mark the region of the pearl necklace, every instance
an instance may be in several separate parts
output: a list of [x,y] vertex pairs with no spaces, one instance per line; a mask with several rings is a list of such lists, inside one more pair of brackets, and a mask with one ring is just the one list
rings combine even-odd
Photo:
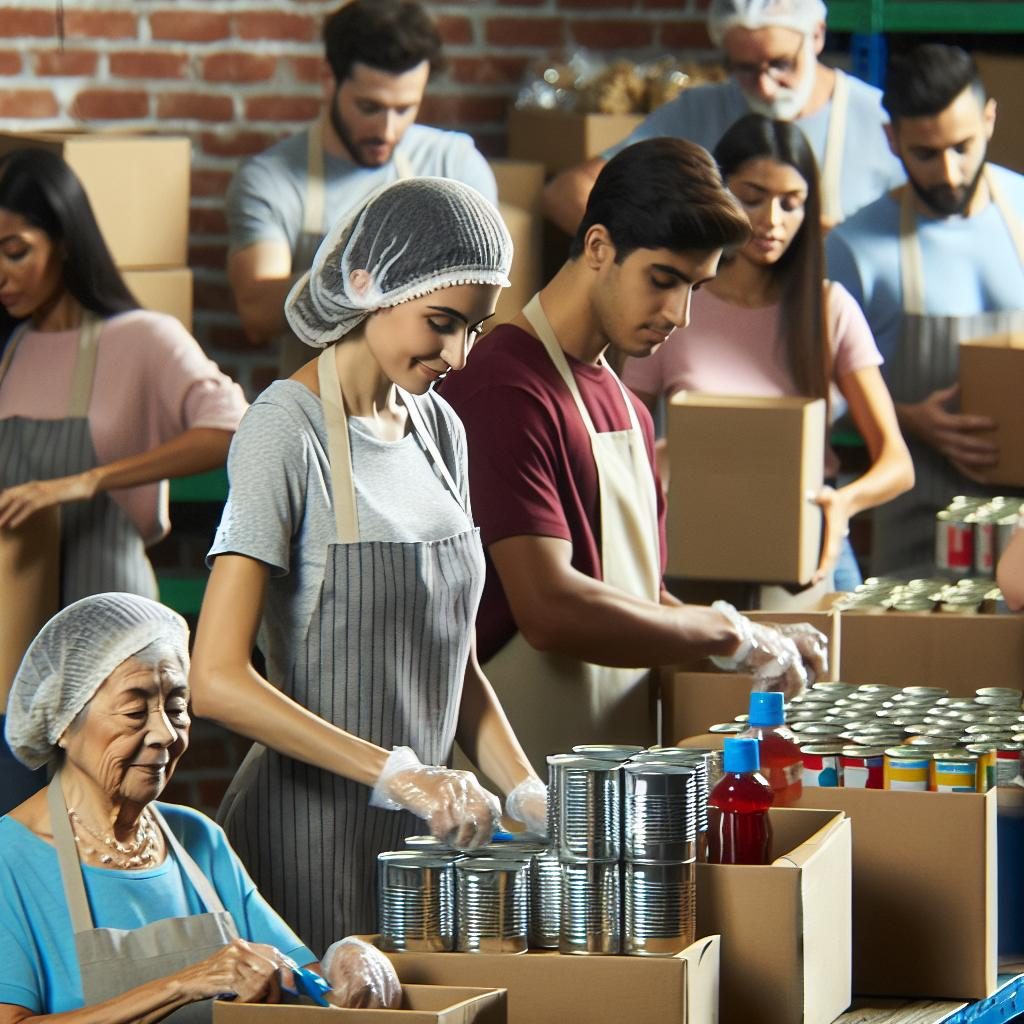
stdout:
[[[68,808],[68,816],[73,828],[75,841],[85,855],[97,859],[101,865],[122,869],[144,868],[157,865],[159,850],[159,832],[148,813],[144,811],[135,830],[135,837],[132,842],[122,843],[111,833],[99,833],[89,826],[80,816],[74,808]],[[100,846],[86,845],[78,830],[82,830]]]

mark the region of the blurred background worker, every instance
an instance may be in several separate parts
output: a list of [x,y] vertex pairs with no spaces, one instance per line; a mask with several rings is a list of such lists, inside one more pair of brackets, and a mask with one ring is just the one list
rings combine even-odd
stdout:
[[[913,467],[879,368],[882,361],[860,308],[842,285],[825,280],[820,213],[821,199],[816,162],[805,137],[796,125],[751,113],[729,128],[713,152],[727,185],[750,219],[753,236],[733,256],[724,258],[717,276],[692,298],[692,325],[675,331],[648,359],[627,359],[622,378],[653,411],[658,398],[681,391],[769,397],[801,395],[826,399],[834,415],[837,405],[846,405],[866,443],[872,460],[867,471],[842,487],[826,486],[817,498],[825,513],[825,535],[815,583],[831,576],[834,589],[852,590],[862,580],[848,537],[851,516],[885,502],[913,485]],[[835,482],[839,460],[827,444],[825,476]]]
[[821,170],[823,223],[832,226],[905,179],[898,164],[879,136],[884,122],[879,90],[817,60],[824,46],[826,10],[823,0],[712,0],[707,19],[712,42],[723,48],[730,81],[685,89],[677,98],[651,113],[624,141],[601,156],[563,172],[545,188],[544,203],[546,216],[569,234],[574,234],[583,213],[588,193],[606,160],[624,147],[643,139],[661,136],[689,139],[712,151],[722,135],[737,119],[752,111],[780,120],[795,121],[809,140]]
[[296,278],[308,268],[328,226],[342,219],[374,190],[399,178],[424,175],[454,178],[470,185],[496,203],[496,184],[489,166],[468,135],[414,124],[431,73],[442,66],[441,37],[429,14],[413,0],[351,0],[324,21],[325,62],[322,73],[324,108],[319,119],[308,128],[242,163],[227,193],[227,212],[230,240],[228,273],[243,327],[253,344],[264,344],[281,337],[280,375],[284,378],[308,360],[308,351],[288,330],[283,311],[285,297]]
[[892,63],[883,101],[893,123],[887,129],[890,145],[905,167],[909,185],[881,197],[831,234],[827,243],[828,275],[846,286],[862,306],[886,362],[884,373],[913,456],[917,482],[912,492],[875,511],[873,571],[926,568],[931,562],[935,514],[957,493],[993,493],[979,482],[979,474],[997,461],[997,449],[988,432],[995,425],[986,418],[955,412],[960,341],[1024,328],[1024,177],[986,162],[986,150],[995,128],[996,101],[987,98],[973,59],[960,48],[926,43]]
[[443,393],[467,426],[471,497],[488,555],[487,580],[477,624],[481,661],[532,763],[540,768],[547,754],[584,742],[653,743],[655,729],[648,669],[714,654],[726,666],[764,674],[794,692],[806,682],[805,660],[820,674],[822,636],[808,627],[794,641],[775,629],[755,624],[721,601],[712,608],[682,605],[664,589],[664,503],[654,461],[653,422],[644,405],[627,391],[602,355],[611,343],[627,355],[644,357],[689,320],[690,293],[715,275],[723,248],[739,245],[749,237],[749,222],[704,149],[680,139],[651,139],[626,149],[607,164],[596,182],[567,263],[511,323],[496,328],[476,345],[463,371],[444,383]]

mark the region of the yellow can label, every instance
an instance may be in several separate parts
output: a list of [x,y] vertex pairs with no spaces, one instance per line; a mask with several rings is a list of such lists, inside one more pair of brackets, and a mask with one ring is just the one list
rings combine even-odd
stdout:
[[884,788],[892,790],[914,790],[927,791],[929,783],[929,757],[894,757],[886,754],[884,765]]

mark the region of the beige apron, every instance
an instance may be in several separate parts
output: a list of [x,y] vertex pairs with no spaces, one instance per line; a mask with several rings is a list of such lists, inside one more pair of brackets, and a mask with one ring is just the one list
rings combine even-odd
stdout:
[[[957,380],[960,341],[1024,329],[1024,294],[1020,309],[988,312],[965,316],[926,315],[923,262],[911,189],[905,186],[901,199],[900,255],[903,320],[900,342],[885,377],[895,403],[916,403]],[[991,488],[972,482],[957,472],[947,459],[932,448],[908,436],[907,440],[914,462],[916,481],[913,490],[873,510],[872,572],[881,573],[907,569],[922,573],[933,563],[935,515],[956,493],[995,494]],[[1024,230],[993,174],[987,171],[985,177],[992,201],[1000,212],[1014,243],[1020,262],[1024,266]]]
[[[647,745],[656,742],[656,720],[650,668],[621,669],[595,665],[533,649],[519,632],[483,667],[529,759],[539,773],[546,777],[546,754],[568,750],[575,744],[598,742],[627,742]],[[602,578],[610,586],[642,599],[658,602],[660,590],[660,554],[655,481],[636,413],[623,385],[603,360],[601,364],[617,383],[629,414],[630,429],[597,433],[564,353],[536,295],[523,311],[573,398],[590,439],[599,485]]]
[[[225,910],[215,890],[169,828],[157,808],[151,807],[167,844],[169,852],[196,891],[207,913],[164,919],[134,930],[95,927],[64,799],[58,770],[49,784],[47,796],[64,893],[72,923],[85,1006],[94,1006],[147,982],[159,980],[200,962],[239,937],[232,916]],[[212,1020],[212,1000],[205,1000],[182,1007],[162,1019],[179,1024],[206,1024]]]
[[[321,122],[317,120],[309,129],[307,143],[307,174],[303,205],[303,223],[292,259],[293,280],[311,268],[317,249],[334,222],[326,216],[326,193],[324,179],[324,153]],[[281,337],[279,368],[279,377],[288,377],[312,358],[311,349],[287,330]],[[398,179],[414,177],[409,157],[395,149],[393,160]]]
[[822,220],[831,227],[844,220],[841,199],[840,182],[848,114],[849,84],[845,73],[836,68],[831,110],[822,159],[820,178],[822,201]]

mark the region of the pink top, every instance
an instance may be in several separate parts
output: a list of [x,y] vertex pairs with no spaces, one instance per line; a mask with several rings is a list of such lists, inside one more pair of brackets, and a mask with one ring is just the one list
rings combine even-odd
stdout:
[[[669,397],[681,390],[716,394],[767,397],[796,395],[797,391],[777,338],[779,304],[753,309],[728,304],[705,288],[692,295],[690,326],[677,330],[647,359],[628,359],[621,376],[635,392]],[[836,282],[826,282],[826,312],[833,357],[833,385],[848,375],[867,368],[880,366],[883,361],[862,310],[844,286]],[[832,475],[837,467],[834,454],[828,452],[826,472]],[[833,386],[833,412],[839,396]]]
[[[88,419],[97,458],[101,465],[149,450],[194,427],[235,430],[247,406],[241,389],[210,360],[178,320],[166,314],[137,310],[107,319],[101,333]],[[79,332],[75,330],[51,332],[29,331],[21,340],[9,370],[0,387],[0,419],[18,416],[34,419],[61,419],[67,417]],[[162,538],[169,530],[166,483],[155,483],[111,492],[149,546]]]

